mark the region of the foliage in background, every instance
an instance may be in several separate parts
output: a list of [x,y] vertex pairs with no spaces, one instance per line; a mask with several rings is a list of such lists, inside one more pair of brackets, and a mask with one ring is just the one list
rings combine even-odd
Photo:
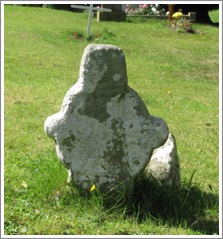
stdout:
[[[44,122],[48,116],[59,111],[64,96],[69,88],[77,81],[82,53],[88,42],[74,39],[74,34],[85,34],[88,14],[84,13],[80,14],[43,8],[33,8],[6,6],[4,12],[5,21],[4,50],[4,170],[4,232],[9,235],[211,235],[219,233],[219,65],[219,31],[216,27],[194,23],[193,26],[202,30],[206,34],[176,34],[167,28],[168,22],[152,20],[141,23],[98,22],[93,18],[92,25],[92,33],[95,37],[99,33],[106,37],[106,43],[115,45],[123,49],[126,59],[129,85],[138,92],[148,108],[151,115],[163,118],[176,138],[178,153],[180,159],[182,188],[178,191],[161,187],[153,178],[149,181],[139,178],[133,196],[129,203],[123,203],[122,197],[117,205],[105,206],[103,195],[94,195],[90,198],[81,197],[75,187],[67,190],[67,172],[56,157],[54,141],[47,137],[43,129]],[[92,42],[97,43],[96,37]]]
[[219,10],[211,10],[213,11],[209,11],[209,14],[208,12],[210,19],[211,17],[211,21],[214,23],[219,23]]
[[126,8],[125,11],[129,16],[134,15],[165,15],[165,9],[161,6],[163,5],[157,4],[126,4]]

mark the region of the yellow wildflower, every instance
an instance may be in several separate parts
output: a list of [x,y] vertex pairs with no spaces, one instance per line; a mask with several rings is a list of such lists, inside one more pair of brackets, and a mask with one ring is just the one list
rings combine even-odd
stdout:
[[22,182],[22,187],[26,189],[27,187],[27,183],[26,182]]
[[172,16],[172,17],[177,19],[182,17],[183,16],[182,12],[175,12]]
[[96,191],[96,186],[97,185],[93,184],[90,189],[90,192],[94,191],[95,189]]

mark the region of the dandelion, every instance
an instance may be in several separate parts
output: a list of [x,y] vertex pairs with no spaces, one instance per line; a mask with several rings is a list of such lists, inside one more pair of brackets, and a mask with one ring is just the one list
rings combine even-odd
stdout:
[[93,184],[90,189],[90,192],[94,191],[95,189],[96,191],[96,186],[97,185]]
[[34,210],[34,211],[36,215],[39,215],[40,213],[41,212],[37,209]]
[[26,182],[22,182],[22,187],[26,189],[27,187],[27,186]]

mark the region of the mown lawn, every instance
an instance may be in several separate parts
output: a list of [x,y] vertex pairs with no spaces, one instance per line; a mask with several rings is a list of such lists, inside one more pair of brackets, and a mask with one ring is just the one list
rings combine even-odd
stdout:
[[37,8],[10,6],[6,4],[4,12],[4,151],[4,233],[8,235],[138,235],[199,235],[218,234],[219,210],[219,29],[209,25],[194,24],[193,27],[204,34],[189,34],[177,33],[169,29],[166,22],[154,20],[132,23],[98,22],[94,19],[92,23],[92,33],[100,38],[95,39],[93,43],[108,43],[122,48],[126,57],[129,85],[138,92],[148,107],[150,114],[163,118],[176,138],[181,168],[181,179],[182,187],[180,191],[170,190],[139,180],[131,205],[123,204],[105,207],[102,197],[88,199],[80,196],[75,188],[70,191],[66,188],[67,172],[56,157],[54,141],[46,136],[43,129],[44,122],[47,117],[59,111],[64,95],[78,78],[79,66],[83,51],[90,42],[73,39],[74,33],[81,35],[85,33],[87,22],[87,14]]

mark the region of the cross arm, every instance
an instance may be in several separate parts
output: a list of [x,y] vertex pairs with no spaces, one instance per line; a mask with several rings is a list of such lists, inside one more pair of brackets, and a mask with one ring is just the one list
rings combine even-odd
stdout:
[[92,10],[101,11],[108,12],[112,12],[112,10],[111,9],[101,8],[91,7],[85,6],[75,5],[71,5],[71,8],[83,9],[84,11],[84,9],[87,10]]

